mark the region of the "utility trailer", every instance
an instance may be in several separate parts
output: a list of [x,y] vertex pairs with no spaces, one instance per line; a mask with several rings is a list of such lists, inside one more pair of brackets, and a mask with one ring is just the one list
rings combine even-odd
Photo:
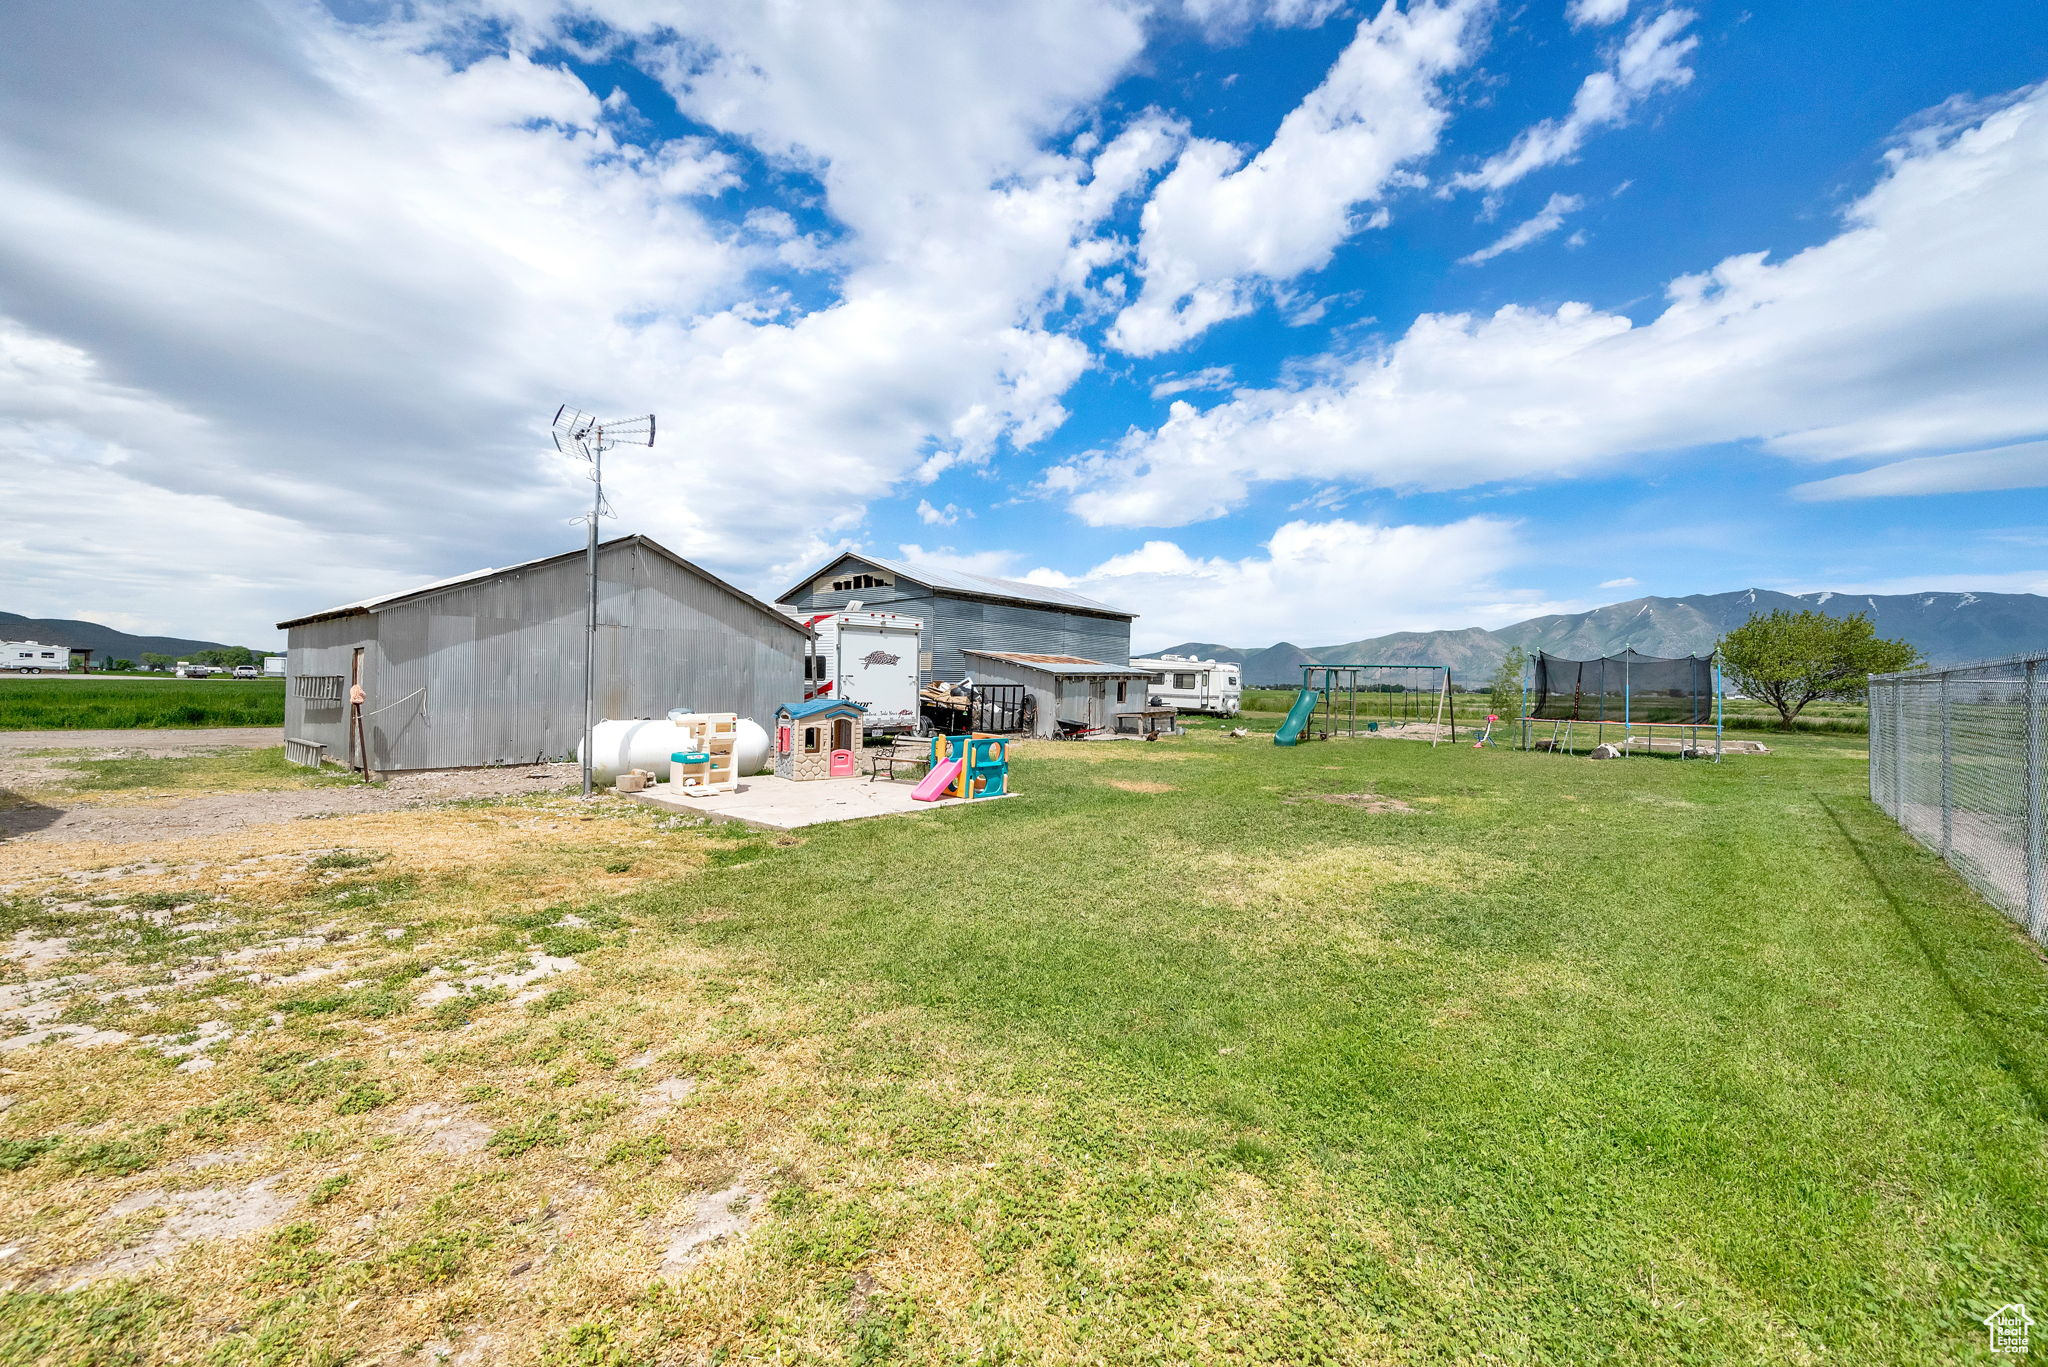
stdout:
[[863,730],[870,735],[916,731],[919,721],[919,665],[923,628],[921,619],[892,613],[849,610],[822,614],[790,613],[816,633],[805,660],[805,700],[840,697],[864,705]]
[[0,642],[0,669],[23,673],[62,673],[68,670],[70,653],[67,648],[29,641]]

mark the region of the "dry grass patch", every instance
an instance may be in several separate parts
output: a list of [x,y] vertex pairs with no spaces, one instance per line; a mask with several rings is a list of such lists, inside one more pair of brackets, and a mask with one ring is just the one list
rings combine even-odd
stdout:
[[1177,785],[1141,780],[1110,779],[1105,781],[1106,786],[1127,792],[1146,794],[1158,794],[1177,791]]

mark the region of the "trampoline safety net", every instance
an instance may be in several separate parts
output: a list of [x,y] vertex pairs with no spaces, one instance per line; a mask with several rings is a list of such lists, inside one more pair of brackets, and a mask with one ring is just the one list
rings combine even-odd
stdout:
[[1632,650],[1592,660],[1570,660],[1540,652],[1536,656],[1527,716],[1539,719],[1656,724],[1713,724],[1715,720],[1715,681],[1712,655],[1665,658],[1647,656]]

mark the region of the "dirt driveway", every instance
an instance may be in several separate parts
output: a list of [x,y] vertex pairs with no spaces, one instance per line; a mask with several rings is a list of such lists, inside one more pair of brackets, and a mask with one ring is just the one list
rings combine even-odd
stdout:
[[247,784],[228,785],[223,791],[67,793],[78,772],[64,761],[205,755],[281,745],[283,733],[277,728],[205,728],[182,730],[0,732],[0,841],[135,843],[220,835],[247,827],[297,819],[398,810],[457,799],[502,797],[555,790],[575,780],[576,766],[567,764],[418,772],[395,775],[378,784],[320,783],[316,786],[278,786],[252,791]]

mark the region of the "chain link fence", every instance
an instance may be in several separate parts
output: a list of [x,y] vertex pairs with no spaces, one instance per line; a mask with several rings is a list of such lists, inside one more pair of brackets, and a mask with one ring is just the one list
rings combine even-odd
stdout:
[[2048,867],[2044,867],[2044,749],[2048,749],[2048,653],[1932,670],[1872,676],[1869,692],[1871,798],[1918,841],[1941,854],[1974,888],[2023,927],[2034,940],[2048,945]]

